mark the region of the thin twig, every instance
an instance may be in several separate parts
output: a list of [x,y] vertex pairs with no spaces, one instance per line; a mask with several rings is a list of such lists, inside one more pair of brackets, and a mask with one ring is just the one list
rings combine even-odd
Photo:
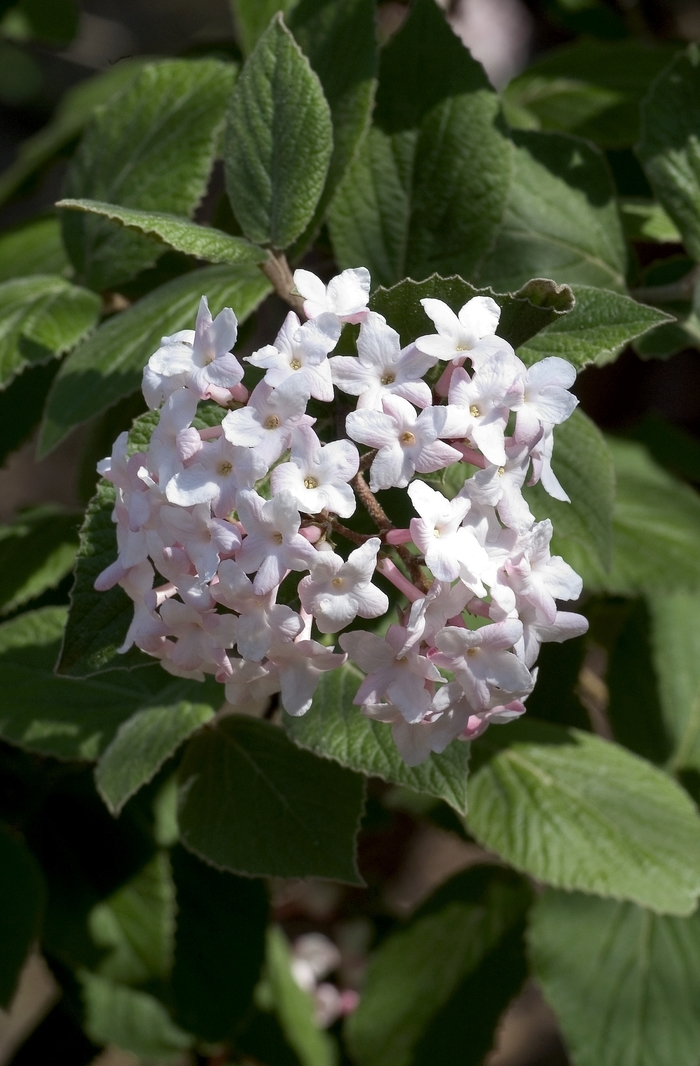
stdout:
[[393,524],[367,484],[361,472],[359,470],[350,483],[364,507],[379,528],[384,531],[394,528]]
[[329,519],[328,524],[333,531],[341,535],[356,544],[361,545],[373,538],[374,534],[362,534],[354,531],[345,526],[341,523],[334,519]]
[[277,295],[290,305],[295,312],[303,315],[303,298],[294,292],[294,282],[292,273],[284,253],[279,251],[271,250],[267,259],[260,265],[260,269],[271,282]]

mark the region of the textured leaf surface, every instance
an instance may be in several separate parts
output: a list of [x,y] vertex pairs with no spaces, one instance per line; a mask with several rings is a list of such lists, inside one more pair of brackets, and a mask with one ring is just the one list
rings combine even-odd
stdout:
[[421,766],[410,768],[404,763],[392,739],[390,726],[366,718],[352,702],[363,676],[358,670],[350,665],[322,675],[311,709],[303,717],[295,718],[285,715],[284,724],[287,733],[296,744],[326,758],[332,759],[350,769],[444,799],[449,804],[462,814],[466,813],[469,745],[452,743],[442,755],[433,754]]
[[61,238],[59,221],[55,217],[45,216],[32,219],[3,233],[0,237],[0,282],[35,274],[61,274],[68,267],[68,262]]
[[550,885],[633,901],[659,912],[686,915],[694,911],[700,888],[700,819],[690,797],[663,772],[616,745],[589,734],[526,719],[501,730],[491,730],[479,742],[474,754],[484,761],[470,776],[468,826],[479,841],[517,868]]
[[[118,96],[112,98],[95,116],[68,170],[63,191],[68,199],[86,198],[152,211],[168,212],[182,216],[190,216],[202,198],[217,149],[226,103],[234,82],[235,67],[208,58],[204,60],[172,60],[145,67]],[[159,245],[139,235],[124,230],[99,217],[70,212],[62,216],[63,234],[69,254],[79,276],[97,290],[112,288],[155,262],[161,250]]]
[[189,742],[178,773],[180,788],[179,824],[182,840],[190,850],[219,868],[255,876],[305,877],[314,875],[355,884],[361,883],[355,866],[354,841],[363,805],[363,782],[360,776],[296,748],[280,729],[261,721],[233,715],[220,721],[216,729],[207,729]]
[[681,592],[663,595],[654,593],[648,597],[653,655],[664,722],[673,743],[671,764],[674,769],[690,768],[700,771],[700,597],[695,593]]
[[22,968],[34,941],[39,934],[45,891],[41,872],[35,859],[19,838],[5,829],[0,827],[0,866],[2,873],[0,880],[0,936],[3,947],[0,957],[0,1007],[7,1008],[13,998]]
[[3,282],[0,286],[0,388],[4,388],[27,366],[45,362],[71,348],[81,340],[97,321],[100,307],[99,297],[87,290],[72,284],[60,276],[38,274],[33,276]]
[[154,706],[175,709],[183,703],[197,704],[206,700],[207,686],[172,678],[158,665],[135,671],[111,671],[81,682],[56,676],[53,669],[59,649],[66,615],[65,607],[49,607],[23,614],[0,626],[0,684],[3,694],[0,716],[0,734],[2,738],[27,750],[60,758],[92,760],[109,744],[120,724],[145,707]]
[[696,1066],[700,1041],[700,1017],[696,1008],[700,992],[700,915],[684,918],[659,916],[632,904],[548,890],[536,903],[529,935],[535,977],[553,1009],[576,1066]]
[[[487,976],[488,958],[506,935],[521,923],[531,898],[527,885],[511,872],[489,867],[478,867],[457,875],[445,884],[414,915],[407,927],[386,938],[371,960],[361,1003],[345,1026],[352,1057],[360,1066],[448,1066],[454,1062],[455,1040],[460,1048],[460,1064],[475,1066],[489,1048],[492,1032],[479,1032],[479,1013],[489,1011]],[[506,1003],[526,974],[521,953],[520,965],[512,957],[513,971],[500,974],[501,993],[506,992]]]
[[177,1021],[200,1037],[211,1041],[222,1040],[231,1033],[249,1009],[264,957],[268,904],[265,887],[260,880],[236,877],[229,873],[215,870],[178,846],[172,852],[173,873],[177,892],[178,913],[173,984]]
[[77,348],[63,364],[53,386],[47,405],[39,446],[42,456],[50,451],[76,426],[111,406],[140,387],[143,367],[160,344],[161,337],[186,328],[193,328],[201,295],[208,296],[213,315],[225,305],[232,306],[240,322],[245,320],[270,290],[270,284],[257,267],[213,266],[186,274],[155,289],[131,307],[105,321],[89,340]]
[[670,321],[671,317],[659,309],[647,306],[619,293],[585,285],[573,285],[576,304],[568,315],[558,318],[529,340],[518,351],[519,356],[528,364],[549,356],[557,356],[566,359],[580,369],[592,363],[603,365],[613,361],[626,345],[660,324]]
[[236,216],[247,236],[255,242],[283,249],[299,237],[311,220],[322,192],[332,152],[333,140],[331,117],[319,80],[279,15],[261,37],[238,79],[228,106],[224,152],[227,190]]
[[79,515],[67,513],[61,508],[51,505],[46,505],[19,513],[12,525],[0,526],[0,614],[7,614],[49,589],[55,587],[72,570],[78,545],[78,529]]
[[686,248],[695,260],[700,260],[700,118],[700,49],[692,44],[655,81],[641,111],[641,136],[637,151],[656,195],[681,232]]
[[146,992],[115,983],[101,976],[84,971],[80,975],[85,1011],[85,1030],[90,1039],[100,1045],[112,1044],[141,1058],[172,1063],[181,1059],[184,1051],[192,1045],[194,1038],[175,1025],[162,1003]]

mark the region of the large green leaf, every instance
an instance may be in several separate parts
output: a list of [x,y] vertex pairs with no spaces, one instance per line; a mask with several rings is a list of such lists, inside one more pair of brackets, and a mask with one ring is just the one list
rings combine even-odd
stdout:
[[254,988],[258,981],[264,955],[268,905],[265,888],[262,881],[239,877],[213,869],[179,846],[172,851],[173,872],[177,894],[178,913],[174,968],[172,981],[178,1023],[210,1042],[221,1040],[230,1035],[250,1008]]
[[143,65],[144,59],[129,59],[120,61],[108,70],[78,83],[64,95],[51,121],[42,129],[23,143],[14,162],[0,176],[0,202],[4,202],[29,178],[79,135],[97,107],[103,104],[132,81]]
[[653,594],[648,597],[651,625],[651,639],[664,723],[672,741],[671,766],[675,769],[691,768],[700,771],[700,598],[697,592],[690,593],[681,591],[669,594]]
[[0,958],[0,1007],[7,1008],[13,998],[22,968],[33,944],[39,933],[45,893],[43,879],[36,860],[19,838],[4,828],[0,828],[0,868],[2,872],[0,879],[0,940],[2,947]]
[[657,308],[649,307],[619,293],[586,285],[573,285],[576,304],[570,313],[555,320],[526,342],[518,351],[519,356],[528,364],[550,356],[565,358],[579,369],[591,364],[604,365],[614,360],[627,344],[662,323],[671,321],[672,317]]
[[26,367],[47,361],[71,348],[80,341],[96,322],[99,314],[100,302],[97,296],[57,275],[36,275],[0,283],[0,388],[4,388]]
[[194,1043],[194,1037],[176,1026],[161,1002],[146,992],[115,983],[104,977],[83,970],[79,975],[85,1008],[85,1031],[91,1040],[100,1045],[112,1044],[143,1059],[166,1063],[181,1061],[183,1054]]
[[186,274],[155,289],[125,311],[106,320],[89,340],[78,347],[63,364],[48,399],[39,445],[40,455],[46,455],[73,429],[139,388],[144,365],[160,344],[161,336],[187,328],[193,328],[201,295],[207,295],[214,315],[225,305],[232,306],[240,322],[245,320],[271,289],[269,282],[255,266],[213,266]]
[[688,918],[662,917],[631,904],[548,890],[536,903],[529,935],[535,977],[554,1011],[576,1066],[696,1066],[700,1041],[700,1015],[696,1007],[700,996],[700,913]]
[[517,289],[533,276],[553,278],[557,282],[623,290],[625,286],[626,246],[618,212],[614,186],[601,152],[585,141],[562,134],[517,131],[512,134],[515,145],[514,170],[507,207],[496,239],[480,259],[477,269],[468,275],[474,283],[508,291]]
[[[173,60],[146,67],[96,114],[69,168],[63,192],[67,198],[85,198],[189,217],[203,197],[218,145],[226,103],[236,74],[234,66],[210,59],[202,60]],[[100,218],[71,212],[62,216],[64,238],[70,257],[80,277],[97,290],[112,288],[155,262],[162,249],[160,245]]]
[[700,260],[700,83],[700,49],[692,44],[686,52],[678,56],[656,80],[641,109],[641,136],[637,151],[656,195],[681,232],[687,250],[696,260]]
[[31,752],[67,759],[94,760],[112,740],[120,724],[144,708],[168,708],[175,714],[183,704],[199,706],[206,701],[211,689],[198,683],[175,679],[164,673],[159,665],[134,671],[112,671],[81,681],[57,677],[53,669],[59,649],[66,615],[65,607],[49,607],[23,614],[0,626],[0,686],[3,696],[0,712],[0,737]]
[[261,37],[238,79],[229,103],[224,150],[227,188],[233,209],[246,235],[253,241],[282,249],[288,247],[305,229],[311,220],[322,192],[332,152],[333,137],[330,111],[319,80],[279,15]]
[[407,767],[400,755],[392,738],[390,726],[366,718],[352,702],[363,676],[353,665],[322,674],[311,709],[301,718],[284,717],[284,727],[296,744],[326,758],[332,759],[355,771],[432,795],[444,800],[460,813],[466,814],[469,745],[452,743],[442,755],[432,755],[418,767]]
[[0,615],[8,613],[58,584],[72,570],[78,545],[78,515],[65,512],[62,508],[52,505],[45,505],[20,512],[12,524],[0,527]]
[[14,227],[0,236],[0,282],[35,274],[62,274],[68,266],[68,262],[62,241],[58,219],[52,216],[40,216]]
[[491,289],[478,289],[459,277],[443,278],[436,274],[420,283],[407,278],[388,289],[380,288],[373,293],[370,299],[370,307],[383,315],[400,334],[404,345],[435,329],[419,301],[425,298],[441,299],[457,313],[469,299],[479,295],[489,296],[497,302],[502,311],[497,333],[515,347],[519,347],[548,325],[571,311],[574,306],[573,293],[568,286],[559,286],[545,279],[534,279],[515,293],[496,293]]
[[252,52],[260,37],[267,28],[271,20],[278,11],[287,12],[294,8],[298,0],[229,0],[239,40],[243,53],[247,56]]
[[43,409],[50,387],[58,369],[58,362],[53,360],[46,364],[40,364],[26,369],[5,389],[0,391],[0,466],[4,465],[8,456],[30,437],[38,426],[42,416]]
[[634,901],[657,912],[685,915],[693,913],[700,893],[700,818],[689,796],[665,773],[624,749],[590,734],[526,719],[489,732],[474,747],[475,766],[470,777],[468,827],[478,840],[512,865],[549,885]]
[[216,728],[206,729],[188,743],[178,774],[180,786],[179,822],[182,842],[200,857],[222,869],[249,875],[291,877],[318,876],[355,884],[362,883],[355,864],[354,841],[363,805],[363,782],[361,776],[295,747],[280,729],[265,722],[240,716],[221,719]]
[[[444,885],[417,912],[407,926],[386,938],[371,960],[361,1003],[345,1025],[349,1049],[359,1066],[452,1066],[458,1046],[459,1062],[465,1066],[477,1066],[490,1046],[498,1016],[527,974],[521,951],[511,942],[506,958],[497,953],[502,940],[520,939],[524,915],[532,897],[526,884],[511,872],[491,867],[478,867],[459,874]],[[511,968],[501,970],[497,978],[490,963],[494,956]]]

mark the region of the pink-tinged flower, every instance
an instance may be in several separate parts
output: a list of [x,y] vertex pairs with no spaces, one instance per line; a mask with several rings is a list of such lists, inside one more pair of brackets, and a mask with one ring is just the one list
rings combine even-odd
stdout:
[[450,379],[448,415],[443,435],[462,439],[479,448],[489,462],[502,466],[506,461],[504,438],[509,415],[509,405],[522,395],[522,387],[518,379],[518,364],[522,365],[510,351],[498,351],[471,378],[462,367],[456,368]]
[[358,357],[337,356],[329,360],[334,384],[346,393],[359,397],[357,408],[382,410],[382,399],[388,395],[398,395],[421,408],[431,405],[432,398],[429,386],[421,379],[428,369],[435,363],[435,359],[420,352],[413,344],[401,350],[399,334],[388,326],[381,315],[369,312],[362,324],[357,342]]
[[521,698],[531,691],[534,684],[529,671],[511,650],[522,635],[522,624],[516,618],[491,625],[487,625],[475,631],[448,626],[435,636],[435,643],[441,654],[434,656],[434,662],[453,672],[469,703],[477,712],[488,709],[515,698]]
[[504,564],[505,579],[514,591],[519,602],[524,601],[534,607],[539,621],[551,625],[557,616],[556,600],[578,599],[582,590],[582,578],[560,557],[550,555],[550,544],[553,533],[552,522],[547,519],[536,524],[527,536],[522,539],[520,551]]
[[241,546],[241,537],[237,528],[229,522],[211,517],[208,503],[194,506],[191,513],[180,507],[164,506],[160,512],[161,519],[178,544],[182,546],[194,566],[201,581],[208,582],[213,578],[222,556],[231,555]]
[[339,640],[341,646],[367,675],[358,690],[353,702],[360,705],[389,702],[397,707],[408,723],[422,721],[430,707],[432,696],[425,683],[443,680],[439,671],[429,659],[410,648],[406,650],[407,632],[402,626],[391,625],[384,638],[366,631],[354,631],[342,634]]
[[549,495],[564,502],[570,502],[569,496],[561,485],[553,471],[551,463],[554,443],[553,426],[544,426],[539,438],[531,447],[530,454],[532,461],[532,474],[528,484],[533,485],[540,481]]
[[279,672],[273,663],[248,661],[233,657],[230,661],[231,674],[226,683],[225,692],[227,702],[233,706],[243,708],[246,714],[255,715],[265,710],[272,695],[280,691]]
[[238,490],[251,487],[267,473],[267,463],[259,451],[231,445],[224,436],[212,441],[205,441],[192,463],[175,475],[167,485],[165,491],[169,502],[186,507],[209,502],[217,516],[226,517],[234,510]]
[[339,653],[312,640],[299,640],[280,644],[273,644],[268,653],[268,657],[278,670],[280,682],[280,700],[286,712],[293,716],[301,716],[309,710],[322,673],[342,666],[347,660],[347,655]]
[[471,590],[467,589],[464,584],[458,583],[453,586],[446,582],[435,580],[426,595],[414,601],[411,606],[408,620],[405,627],[407,636],[403,651],[424,641],[431,644],[435,634],[444,628],[448,622],[461,616],[467,603],[472,597]]
[[127,572],[119,583],[134,603],[134,615],[123,644],[118,650],[120,654],[124,654],[135,644],[145,652],[155,652],[163,647],[168,631],[160,616],[155,613],[152,592],[154,573],[153,567],[147,559]]
[[[433,752],[440,753],[461,734],[466,724],[467,716],[461,704],[454,707],[445,705],[445,709],[437,709],[441,694],[451,686],[443,686],[438,690],[426,715],[422,720],[412,724],[408,723],[398,709],[389,703],[377,704],[365,703],[361,709],[364,715],[374,720],[390,724],[392,729],[392,737],[402,758],[407,765],[412,767],[422,764]],[[444,698],[439,706],[446,703]]]
[[238,564],[232,560],[224,560],[219,567],[218,581],[210,586],[211,593],[216,601],[236,611],[240,615],[237,630],[237,650],[244,659],[256,661],[262,660],[273,643],[281,643],[292,640],[301,632],[303,625],[300,616],[288,606],[276,603],[276,588],[264,595],[256,594],[252,583]]
[[266,594],[279,585],[288,570],[305,570],[316,557],[316,551],[306,538],[299,534],[301,519],[294,497],[288,491],[283,491],[268,501],[253,491],[240,491],[237,497],[237,510],[246,534],[236,560],[245,573],[257,571],[252,585],[256,594]]
[[252,365],[266,370],[265,381],[274,388],[293,377],[299,387],[303,387],[307,395],[324,402],[332,402],[334,394],[328,355],[335,347],[340,336],[341,326],[335,315],[323,314],[302,326],[297,315],[290,310],[273,346],[267,345],[245,359]]
[[228,413],[222,423],[224,435],[231,444],[256,450],[269,468],[290,445],[294,429],[302,425],[312,425],[316,420],[305,415],[309,394],[302,384],[297,383],[296,378],[291,378],[275,389],[264,381],[259,383],[251,394],[247,406]]
[[117,495],[116,506],[120,513],[120,520],[124,522],[132,532],[138,532],[149,519],[151,511],[148,492],[148,486],[141,476],[141,472],[147,457],[142,453],[136,453],[128,458],[128,433],[123,432],[117,438],[114,444],[111,456],[98,462],[97,470],[100,475],[114,484],[118,491]]
[[481,585],[478,576],[487,564],[487,556],[472,530],[461,525],[471,505],[471,501],[462,495],[450,500],[418,479],[409,485],[407,490],[419,518],[411,520],[410,527],[413,543],[424,553],[427,566],[438,580],[448,582],[453,581],[463,573],[468,577],[470,583]]
[[347,519],[354,513],[356,506],[355,495],[348,483],[359,470],[359,454],[357,448],[349,441],[342,439],[322,446],[312,427],[304,426],[294,430],[291,451],[290,462],[275,467],[271,475],[271,487],[274,494],[284,490],[289,491],[296,501],[299,509],[308,514],[317,514],[325,510]]
[[155,408],[177,388],[188,387],[201,399],[208,398],[211,389],[231,389],[239,383],[243,376],[243,369],[231,350],[237,338],[237,320],[231,308],[225,308],[213,321],[206,299],[204,295],[200,302],[195,331],[185,330],[162,339],[161,347],[150,357],[144,379],[144,394],[149,407]]
[[536,609],[527,603],[519,607],[519,614],[523,627],[523,638],[514,645],[516,653],[529,668],[533,667],[537,659],[542,643],[553,642],[560,643],[580,636],[588,631],[589,623],[585,617],[575,612],[557,611],[554,620],[551,624],[544,623],[538,620]]
[[561,423],[568,419],[580,401],[568,391],[576,380],[576,370],[570,363],[563,359],[555,357],[547,357],[534,364],[526,372],[522,399],[511,406],[516,413],[515,439],[531,445],[535,442],[542,427],[550,427]]
[[419,350],[438,359],[462,363],[467,356],[475,367],[481,364],[505,343],[494,336],[500,319],[500,309],[494,300],[488,297],[473,297],[456,314],[442,301],[435,299],[422,299],[421,303],[427,315],[434,323],[438,333],[419,337],[415,342]]
[[152,434],[149,444],[147,461],[149,469],[163,488],[183,467],[183,463],[193,457],[203,445],[198,431],[191,426],[198,407],[196,395],[188,389],[180,388],[173,391],[161,410],[159,422]]
[[299,583],[298,589],[303,609],[313,615],[321,633],[335,633],[350,623],[355,617],[370,618],[380,617],[388,611],[389,603],[387,596],[370,582],[376,566],[377,554],[381,545],[379,538],[372,538],[351,552],[346,563],[339,555],[332,552],[317,553],[311,565],[311,573]]
[[506,440],[506,463],[498,466],[494,464],[476,473],[465,485],[461,491],[467,492],[472,499],[481,504],[487,504],[496,508],[501,519],[506,526],[519,532],[525,532],[533,526],[535,519],[522,495],[522,486],[525,481],[529,465],[529,453],[526,445],[519,445],[516,441]]
[[225,650],[234,647],[238,620],[233,614],[220,615],[214,612],[199,612],[190,606],[169,598],[160,607],[160,615],[170,634],[176,638],[176,642],[168,647],[168,659],[181,671],[199,673],[208,666],[214,667],[218,680],[225,680],[231,673],[229,660]]
[[383,411],[366,410],[351,412],[346,419],[347,432],[354,440],[379,449],[370,469],[370,486],[373,491],[394,487],[405,487],[416,471],[423,473],[433,472],[461,460],[461,453],[440,440],[446,414],[446,407],[427,407],[418,415],[410,403],[398,396],[390,396],[383,399]]
[[325,313],[332,313],[342,322],[356,323],[361,321],[368,312],[367,304],[369,297],[371,281],[369,271],[363,267],[345,270],[332,279],[326,287],[314,273],[301,269],[295,270],[293,277],[296,290],[304,299],[304,312],[309,319],[314,319]]

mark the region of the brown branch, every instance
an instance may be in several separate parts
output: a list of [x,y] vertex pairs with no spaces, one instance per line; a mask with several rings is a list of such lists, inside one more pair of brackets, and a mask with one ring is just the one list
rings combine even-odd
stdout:
[[382,531],[386,531],[394,528],[393,524],[379,503],[367,484],[361,472],[358,472],[350,483],[359,498],[365,509]]
[[372,449],[360,457],[359,471],[363,471],[368,469],[377,454],[377,449]]
[[260,269],[271,282],[277,295],[290,305],[296,313],[303,315],[303,298],[294,292],[294,283],[292,273],[284,253],[272,250],[266,260],[260,265]]
[[328,524],[333,531],[341,535],[356,544],[361,545],[373,538],[374,534],[361,534],[350,529],[335,519],[328,519]]

